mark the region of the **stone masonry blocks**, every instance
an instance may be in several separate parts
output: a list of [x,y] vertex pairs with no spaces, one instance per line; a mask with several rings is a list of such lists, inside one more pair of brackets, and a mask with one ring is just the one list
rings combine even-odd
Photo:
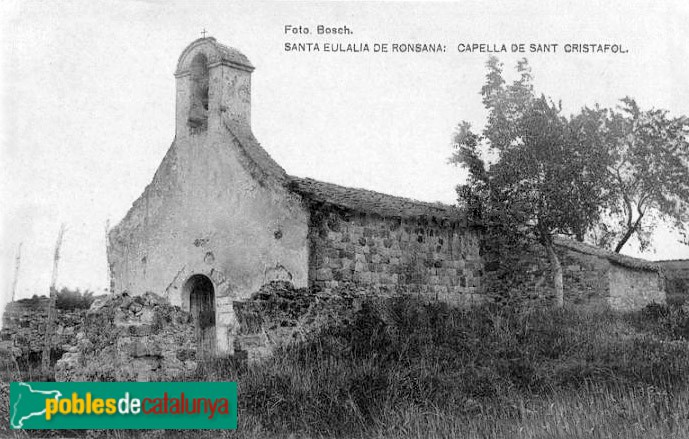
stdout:
[[312,284],[326,289],[337,284],[351,283],[363,286],[396,288],[429,296],[430,300],[439,300],[460,304],[477,302],[473,296],[481,292],[483,263],[479,250],[479,232],[473,228],[456,226],[447,222],[439,222],[425,218],[387,218],[372,214],[347,211],[321,205],[312,208],[312,225],[309,235],[311,254],[309,260],[309,276]]

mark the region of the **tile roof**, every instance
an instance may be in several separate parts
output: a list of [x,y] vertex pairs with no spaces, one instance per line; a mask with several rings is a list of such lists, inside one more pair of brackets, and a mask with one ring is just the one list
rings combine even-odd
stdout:
[[224,116],[223,121],[227,130],[233,135],[241,152],[248,161],[249,172],[261,181],[271,179],[284,185],[290,190],[314,201],[335,205],[361,212],[374,213],[387,217],[434,217],[440,219],[461,220],[465,218],[460,210],[453,206],[437,203],[424,202],[358,188],[346,187],[307,178],[288,176],[285,171],[263,148],[246,125],[228,118]]
[[386,217],[434,217],[439,219],[460,220],[465,219],[461,211],[455,207],[439,203],[430,203],[381,193],[363,189],[346,187],[307,178],[289,176],[288,188],[311,200],[334,205],[366,213],[374,213]]
[[617,253],[588,244],[562,237],[556,236],[554,239],[554,243],[559,246],[567,248],[581,253],[599,256],[619,265],[631,268],[648,270],[653,271],[661,271],[658,264],[644,259],[631,257]]

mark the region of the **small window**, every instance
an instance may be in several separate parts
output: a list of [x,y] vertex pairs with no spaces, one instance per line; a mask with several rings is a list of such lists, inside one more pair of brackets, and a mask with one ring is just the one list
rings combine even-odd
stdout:
[[192,129],[201,130],[207,128],[209,97],[209,75],[206,56],[200,52],[193,59],[191,65],[191,97],[188,124]]

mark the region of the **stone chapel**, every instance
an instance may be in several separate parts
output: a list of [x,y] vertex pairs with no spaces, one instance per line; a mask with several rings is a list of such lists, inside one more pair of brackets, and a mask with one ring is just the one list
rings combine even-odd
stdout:
[[176,136],[155,175],[122,221],[109,232],[108,256],[114,293],[142,294],[149,291],[166,297],[171,303],[193,312],[204,331],[204,342],[219,352],[231,351],[235,319],[231,302],[247,298],[271,280],[290,280],[296,287],[317,286],[327,290],[348,283],[386,288],[411,290],[452,302],[471,302],[478,299],[483,264],[479,255],[478,234],[454,207],[417,201],[288,175],[265,151],[251,132],[251,74],[254,69],[247,56],[208,37],[193,41],[180,55],[176,70]]
[[[289,175],[262,147],[251,131],[251,77],[254,67],[245,55],[208,37],[193,41],[180,55],[176,70],[175,138],[151,181],[123,219],[108,235],[108,258],[113,292],[137,295],[152,292],[191,312],[201,333],[201,343],[211,352],[232,353],[237,322],[232,303],[247,298],[273,279],[289,281],[296,287],[317,287],[326,290],[349,285],[413,294],[431,300],[438,300],[461,305],[481,302],[484,265],[480,252],[480,228],[470,222],[453,206],[422,202]],[[652,283],[658,276],[653,267],[646,267]],[[608,265],[625,265],[611,260]]]

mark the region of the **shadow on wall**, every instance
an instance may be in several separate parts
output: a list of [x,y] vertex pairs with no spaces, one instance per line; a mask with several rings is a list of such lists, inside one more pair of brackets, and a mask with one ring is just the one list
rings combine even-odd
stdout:
[[689,301],[689,279],[666,279],[666,285],[667,303],[675,305],[683,305]]
[[679,260],[656,261],[661,268],[664,274],[668,304],[682,305],[689,302],[689,259]]

